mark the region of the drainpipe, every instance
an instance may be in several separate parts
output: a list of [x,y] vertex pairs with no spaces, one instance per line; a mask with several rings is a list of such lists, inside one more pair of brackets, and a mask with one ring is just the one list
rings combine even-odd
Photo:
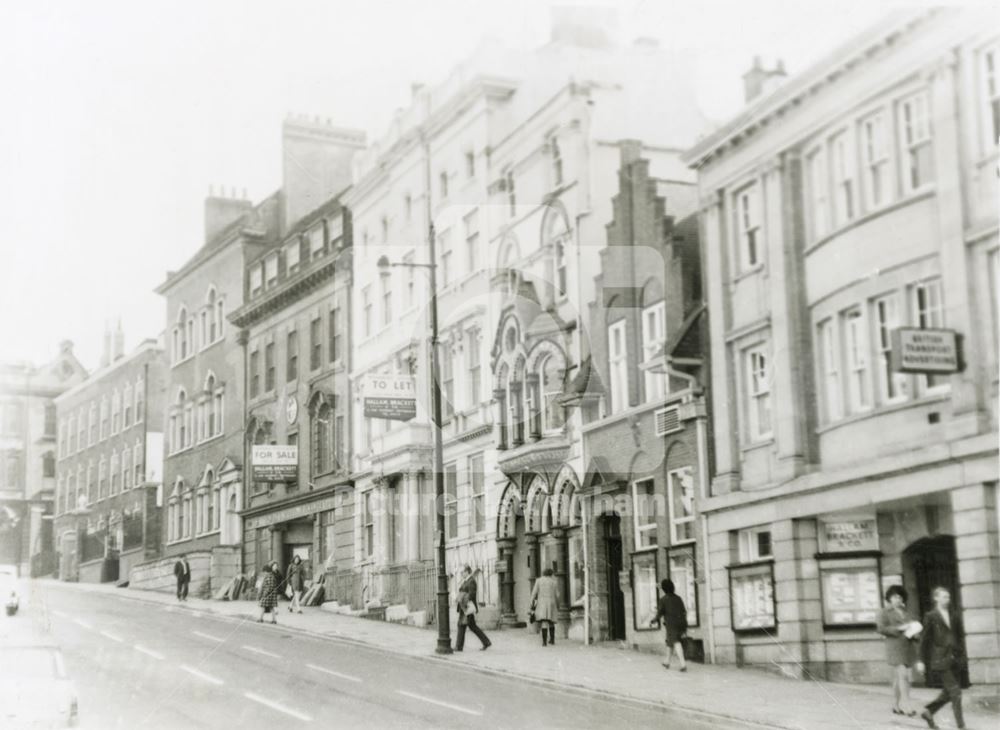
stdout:
[[[237,340],[242,349],[243,376],[242,425],[240,429],[243,454],[243,461],[241,479],[242,494],[238,500],[237,513],[241,506],[245,509],[247,503],[248,475],[251,474],[252,466],[250,462],[250,448],[246,432],[246,428],[249,410],[248,405],[249,397],[248,348],[249,332],[242,328],[238,334]],[[243,547],[244,542],[243,535],[235,536],[240,546],[239,555],[240,574],[245,574],[247,569]],[[240,532],[244,533],[242,519],[239,519]],[[254,541],[255,547],[258,542],[255,536]]]
[[[702,538],[704,549],[704,557],[703,564],[705,576],[707,623],[708,655],[709,663],[715,663],[714,609],[712,593],[712,578],[711,555],[709,548],[708,516],[701,513],[702,533]],[[696,422],[697,432],[697,447],[700,481],[701,498],[705,499],[708,495],[707,454],[707,440],[705,419],[699,415]]]

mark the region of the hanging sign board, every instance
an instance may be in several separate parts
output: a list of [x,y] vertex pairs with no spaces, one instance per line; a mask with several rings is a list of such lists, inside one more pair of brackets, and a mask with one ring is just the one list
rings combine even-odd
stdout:
[[366,418],[378,418],[390,420],[407,421],[416,417],[416,384],[414,376],[398,375],[369,375],[365,381],[363,393],[364,403],[364,414]]
[[298,445],[252,445],[252,458],[253,480],[264,482],[283,482],[296,481],[298,474]]
[[932,374],[953,373],[961,370],[960,336],[954,331],[943,329],[898,328],[892,332],[890,359],[891,369],[896,372]]

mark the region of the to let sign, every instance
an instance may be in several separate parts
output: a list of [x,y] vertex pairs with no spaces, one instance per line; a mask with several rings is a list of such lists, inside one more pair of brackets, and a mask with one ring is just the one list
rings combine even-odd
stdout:
[[415,378],[411,376],[387,375],[369,375],[365,382],[364,393],[364,414],[366,418],[378,418],[390,420],[407,421],[416,417],[416,387]]
[[255,481],[270,482],[285,482],[297,480],[298,454],[297,445],[252,445],[252,457],[253,477]]
[[922,373],[929,374],[958,372],[961,368],[960,337],[954,330],[938,329],[900,328],[892,332],[892,346],[890,356],[890,364],[894,371],[906,373]]

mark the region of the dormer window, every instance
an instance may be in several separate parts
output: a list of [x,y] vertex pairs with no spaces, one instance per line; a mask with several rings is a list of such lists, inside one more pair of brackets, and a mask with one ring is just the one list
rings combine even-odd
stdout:
[[256,296],[261,292],[263,284],[263,273],[261,265],[255,265],[250,270],[250,290],[251,296]]
[[264,276],[266,284],[266,288],[270,289],[276,286],[278,278],[278,258],[277,254],[271,254],[264,260]]

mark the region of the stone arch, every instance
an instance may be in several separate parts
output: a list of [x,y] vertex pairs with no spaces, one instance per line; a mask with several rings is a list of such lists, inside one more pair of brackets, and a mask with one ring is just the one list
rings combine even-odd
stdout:
[[547,531],[549,527],[548,521],[549,513],[549,486],[545,478],[539,474],[535,474],[529,482],[524,502],[526,506],[526,519],[525,532],[530,533],[537,533]]
[[567,363],[567,358],[563,349],[558,343],[551,339],[545,338],[535,343],[527,354],[526,359],[526,367],[529,372],[534,372],[537,368],[539,363],[547,356],[554,356],[562,363],[562,367],[565,368]]
[[557,474],[551,498],[553,517],[553,526],[569,526],[572,508],[571,503],[579,489],[579,480],[574,470],[565,464]]
[[522,506],[521,489],[512,481],[508,481],[498,505],[497,526],[496,534],[498,538],[515,538],[515,525],[516,519],[523,514]]
[[656,277],[650,277],[643,285],[641,292],[641,307],[645,308],[650,305],[658,302],[664,299],[664,289],[662,281]]
[[571,232],[569,218],[564,205],[558,200],[549,201],[542,218],[540,233],[540,241],[542,246],[568,238]]

